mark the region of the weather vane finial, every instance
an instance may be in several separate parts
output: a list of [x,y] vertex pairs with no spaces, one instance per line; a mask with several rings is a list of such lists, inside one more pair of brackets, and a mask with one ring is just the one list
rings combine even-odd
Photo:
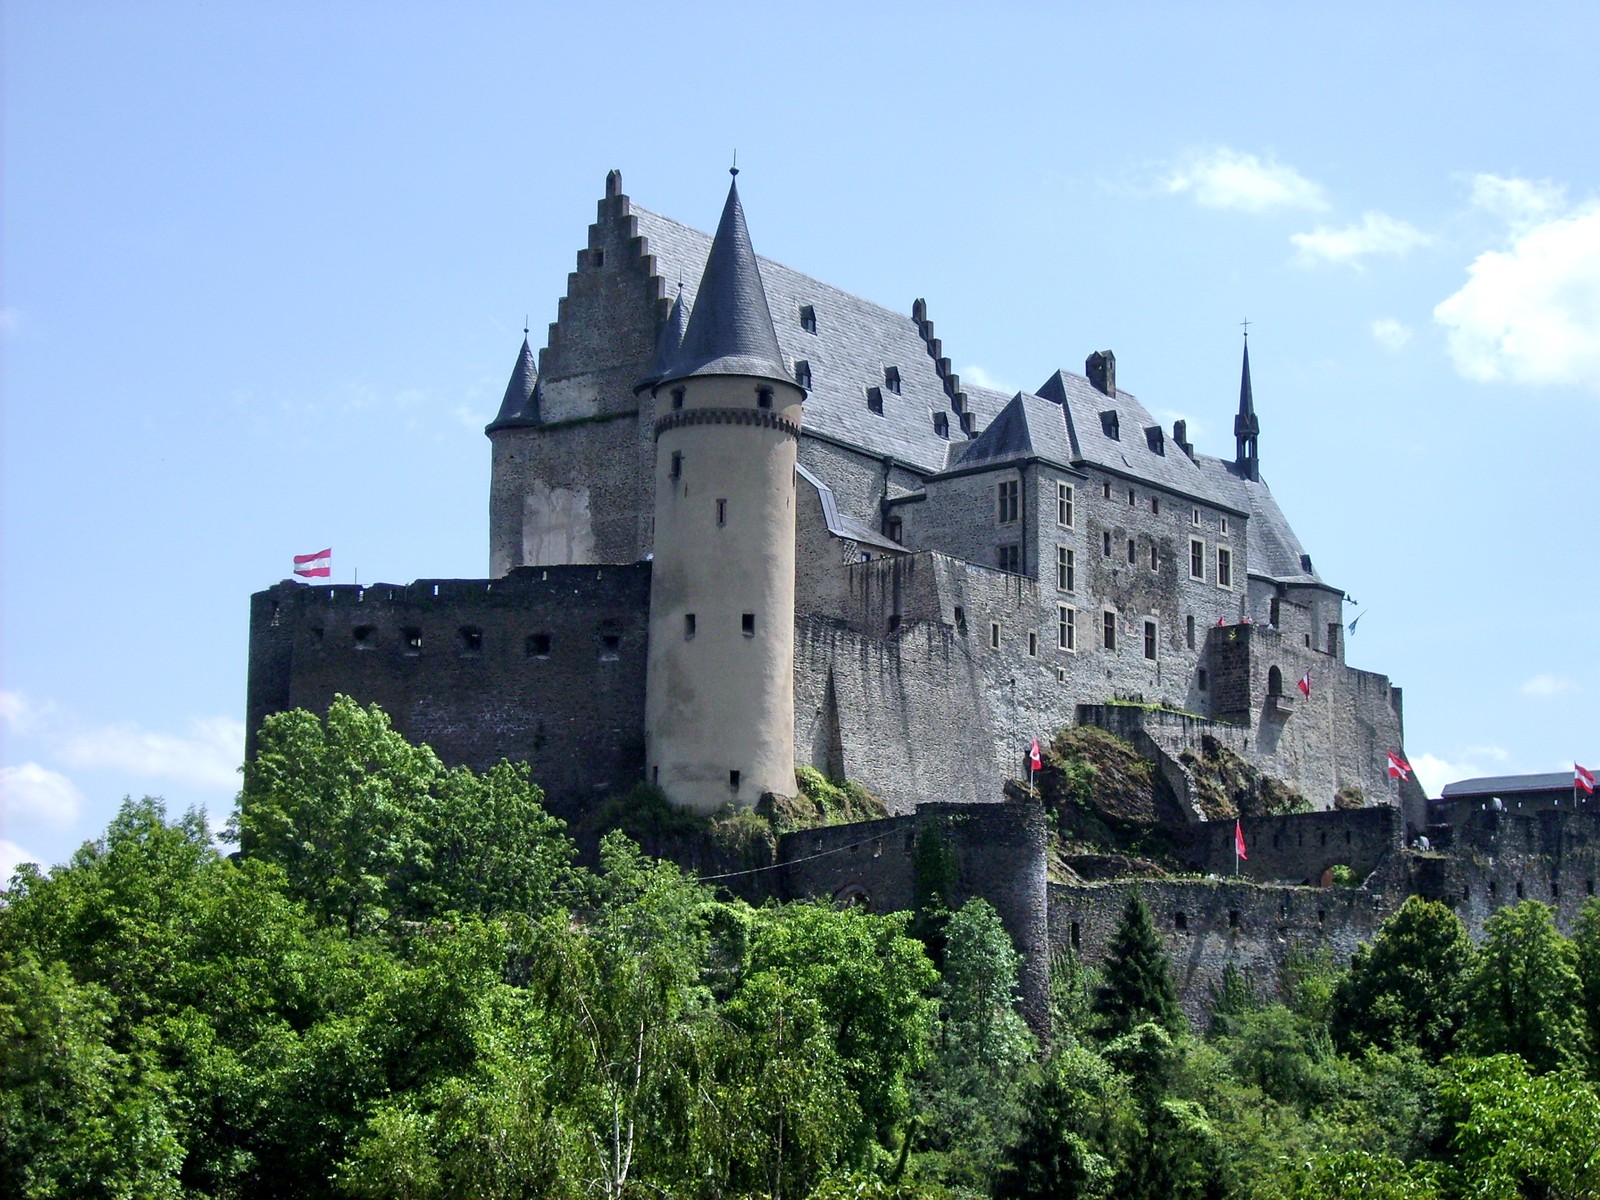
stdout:
[[1240,322],[1243,328],[1246,341],[1248,337],[1248,326],[1252,323],[1247,319]]
[[529,314],[525,314],[525,318],[524,331],[525,337],[528,336],[530,329],[530,319]]
[[733,154],[733,163],[730,169],[730,175],[736,177],[739,172],[737,165],[737,151],[735,147]]

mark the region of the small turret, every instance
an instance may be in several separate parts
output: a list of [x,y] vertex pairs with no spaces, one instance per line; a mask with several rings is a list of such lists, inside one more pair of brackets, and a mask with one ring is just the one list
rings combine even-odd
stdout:
[[509,381],[497,417],[486,428],[485,432],[490,435],[502,428],[518,426],[537,425],[540,421],[537,371],[526,328],[521,349]]
[[1234,423],[1236,442],[1236,464],[1242,477],[1253,481],[1260,480],[1257,441],[1259,433],[1259,421],[1254,410],[1248,351],[1248,335],[1246,330],[1243,357],[1240,391],[1239,411]]
[[683,288],[680,281],[678,291],[659,339],[655,355],[645,375],[634,388],[635,394],[652,387],[661,380],[674,363],[681,349],[688,321],[688,311],[684,303]]

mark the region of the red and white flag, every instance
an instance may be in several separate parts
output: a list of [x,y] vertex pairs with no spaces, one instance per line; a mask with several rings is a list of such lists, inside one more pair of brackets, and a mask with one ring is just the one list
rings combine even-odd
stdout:
[[1309,699],[1311,692],[1311,671],[1309,668],[1298,682],[1297,686],[1304,696]]
[[1595,774],[1593,770],[1574,764],[1574,787],[1592,796],[1595,792]]
[[1039,771],[1042,767],[1042,756],[1037,738],[1033,738],[1028,758],[1030,771]]
[[1236,858],[1243,860],[1248,860],[1248,856],[1240,822],[1236,818],[1235,829],[1235,844]]
[[1389,751],[1387,755],[1387,770],[1390,778],[1399,779],[1408,779],[1411,771],[1410,764],[1394,751]]
[[331,576],[331,548],[311,554],[294,556],[293,574],[302,577],[317,577],[326,578]]

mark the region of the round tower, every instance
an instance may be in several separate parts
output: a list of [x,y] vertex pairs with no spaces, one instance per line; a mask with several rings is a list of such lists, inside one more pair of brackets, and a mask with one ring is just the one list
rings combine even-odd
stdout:
[[674,803],[706,813],[730,804],[751,806],[765,793],[794,793],[793,655],[795,568],[795,464],[804,394],[784,366],[735,184],[730,191],[681,343],[652,387],[656,410],[654,542],[646,687],[647,760],[650,777]]

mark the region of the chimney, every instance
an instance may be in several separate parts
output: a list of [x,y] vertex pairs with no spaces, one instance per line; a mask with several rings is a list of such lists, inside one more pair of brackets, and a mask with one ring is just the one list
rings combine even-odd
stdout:
[[1086,361],[1085,372],[1091,384],[1102,393],[1114,398],[1116,394],[1116,364],[1114,355],[1110,350],[1093,352]]
[[1173,440],[1183,452],[1187,456],[1193,459],[1194,453],[1193,446],[1188,440],[1186,434],[1186,420],[1180,419],[1174,422],[1173,429]]

